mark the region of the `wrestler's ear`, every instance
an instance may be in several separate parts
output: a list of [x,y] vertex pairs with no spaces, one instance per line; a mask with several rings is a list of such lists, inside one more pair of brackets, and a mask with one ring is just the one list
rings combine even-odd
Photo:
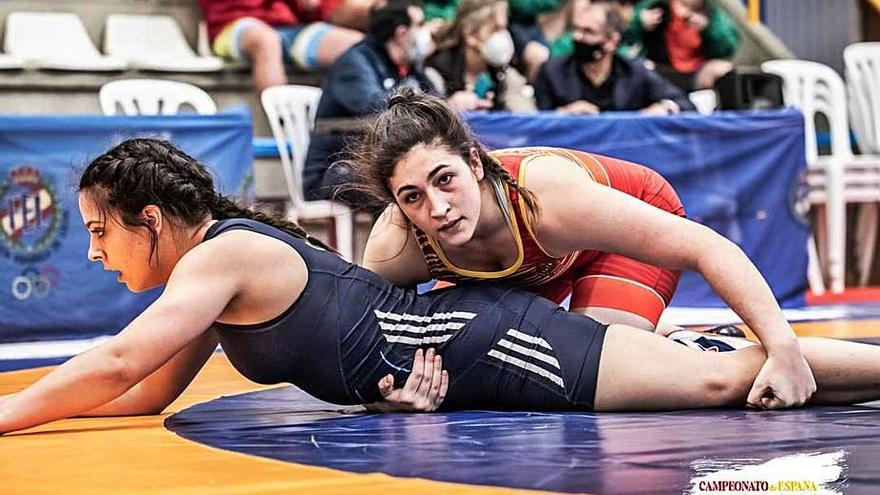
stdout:
[[469,165],[477,181],[483,180],[485,174],[482,162],[480,158],[478,149],[475,147],[471,147],[469,151]]
[[155,205],[149,204],[144,207],[141,213],[141,216],[148,226],[149,225],[156,233],[160,232],[163,224],[163,215],[161,209]]

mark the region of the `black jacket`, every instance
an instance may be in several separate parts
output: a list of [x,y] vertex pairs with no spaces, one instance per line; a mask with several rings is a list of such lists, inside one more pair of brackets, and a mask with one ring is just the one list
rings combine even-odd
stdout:
[[[676,103],[682,111],[695,109],[686,94],[655,72],[646,68],[640,59],[630,60],[614,55],[613,70],[615,81],[614,94],[614,110],[624,111],[639,110],[662,100],[670,100]],[[543,65],[535,81],[535,91],[537,99],[537,105],[540,110],[551,110],[582,99],[584,84],[588,84],[573,56],[552,58]]]

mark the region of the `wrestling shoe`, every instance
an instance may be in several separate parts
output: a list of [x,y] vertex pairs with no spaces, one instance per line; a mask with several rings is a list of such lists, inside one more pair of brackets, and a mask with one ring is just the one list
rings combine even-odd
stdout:
[[727,337],[746,338],[746,334],[742,329],[735,325],[727,324],[723,325],[719,325],[704,331],[703,333],[707,333]]
[[701,351],[720,352],[726,352],[733,351],[755,345],[755,343],[746,339],[734,337],[730,337],[713,334],[709,334],[687,330],[681,330],[670,333],[667,338],[672,340],[689,348]]

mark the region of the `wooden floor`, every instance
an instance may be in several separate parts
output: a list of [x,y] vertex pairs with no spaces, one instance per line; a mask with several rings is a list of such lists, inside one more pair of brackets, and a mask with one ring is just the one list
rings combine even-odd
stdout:
[[[0,494],[52,493],[219,494],[267,494],[271,493],[334,494],[463,494],[532,493],[536,492],[436,482],[427,480],[394,478],[383,474],[354,474],[323,468],[292,464],[219,450],[185,440],[164,429],[163,422],[168,414],[217,397],[265,388],[247,381],[233,370],[223,355],[214,356],[186,392],[161,415],[144,417],[71,419],[0,437]],[[880,337],[880,319],[799,324],[794,326],[798,335],[843,338],[863,338]],[[0,373],[0,394],[10,393],[21,389],[47,372],[47,368]]]

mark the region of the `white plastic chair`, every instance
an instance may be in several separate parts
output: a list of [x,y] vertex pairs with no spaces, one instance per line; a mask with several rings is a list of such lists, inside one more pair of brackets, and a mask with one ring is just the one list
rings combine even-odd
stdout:
[[21,58],[13,55],[5,54],[0,54],[0,70],[17,70],[25,68],[25,61]]
[[217,113],[217,108],[212,98],[202,89],[188,83],[151,79],[130,79],[109,82],[100,87],[99,100],[104,115],[117,115],[117,106],[122,108],[122,113],[129,116],[138,115],[173,115],[178,113],[181,106],[187,104],[193,107],[197,113],[208,115]]
[[844,58],[851,115],[852,119],[852,126],[863,152],[874,153],[880,153],[880,42],[864,42],[850,45],[844,49]]
[[[808,169],[809,198],[812,204],[822,207],[818,211],[817,236],[820,240],[817,244],[819,255],[827,247],[827,270],[832,292],[839,293],[844,290],[846,231],[846,203],[859,203],[868,206],[864,214],[870,220],[872,213],[876,224],[876,204],[880,199],[880,156],[853,155],[849,140],[849,128],[846,109],[846,92],[843,81],[833,69],[818,63],[800,60],[775,60],[763,63],[761,67],[764,71],[776,74],[783,78],[786,103],[800,109],[804,115],[806,154]],[[828,118],[831,140],[831,155],[819,155],[815,129],[815,117],[819,113]],[[876,227],[860,239],[860,266],[869,265],[876,237]],[[811,290],[821,295],[825,288],[815,285],[816,273],[811,273]],[[811,260],[811,272],[819,266]],[[821,241],[827,232],[827,243]]]
[[316,111],[322,92],[321,88],[299,85],[282,85],[268,88],[261,93],[261,102],[268,119],[280,156],[290,197],[289,218],[295,221],[300,220],[327,219],[333,221],[335,228],[336,248],[343,257],[353,261],[354,251],[354,224],[352,211],[344,205],[327,200],[307,201],[304,196],[302,176],[306,154],[310,140],[310,132],[314,126]]
[[[880,43],[876,42],[850,44],[844,51],[844,56],[851,122],[862,152],[866,154],[880,154]],[[870,204],[860,210],[856,233],[857,237],[865,237],[864,241],[857,241],[857,245],[861,248],[860,259],[860,285],[867,285],[869,277],[877,233],[878,212],[876,204]]]
[[223,69],[223,63],[220,58],[211,56],[198,56],[190,46],[174,17],[163,15],[125,15],[117,14],[108,16],[105,23],[103,48],[105,53],[125,60],[132,68],[154,71],[192,73],[215,72]]
[[714,112],[717,107],[717,95],[713,89],[705,89],[688,93],[688,97],[691,102],[696,108],[697,112],[703,115],[708,115]]
[[42,12],[14,12],[7,15],[4,38],[4,51],[24,61],[27,66],[35,68],[77,71],[118,71],[127,69],[127,64],[121,59],[101,55],[91,40],[81,20],[76,14],[70,13]]

